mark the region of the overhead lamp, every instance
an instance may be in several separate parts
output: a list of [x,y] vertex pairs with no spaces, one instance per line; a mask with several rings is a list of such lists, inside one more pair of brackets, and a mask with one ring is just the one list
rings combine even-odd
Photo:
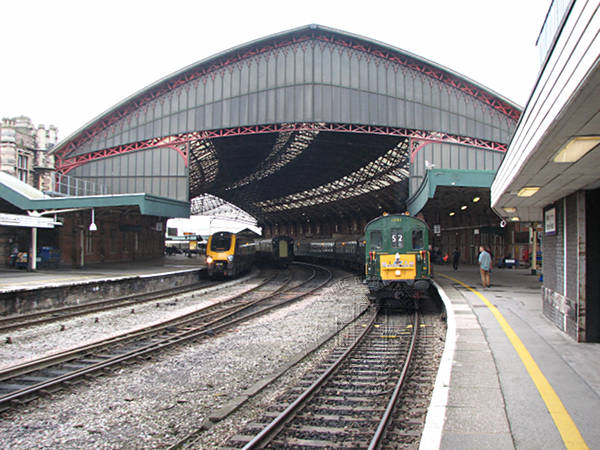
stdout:
[[472,201],[475,203],[477,203],[480,199],[480,197],[476,196],[478,197],[474,197]]
[[539,191],[540,187],[536,187],[533,186],[529,187],[525,187],[520,189],[517,194],[518,197],[530,197],[532,196]]
[[520,221],[520,218],[518,216],[514,216],[513,218],[512,216],[510,220],[514,222]]
[[467,207],[466,205],[462,205],[460,209],[464,211],[465,209],[466,211]]
[[97,231],[97,227],[95,223],[95,219],[94,210],[92,207],[91,223],[89,226],[89,231]]
[[577,137],[574,137],[569,140],[566,145],[559,150],[552,160],[557,163],[572,163],[577,161],[591,150],[597,145],[600,144],[600,136],[581,136]]
[[514,213],[516,212],[516,208],[514,207],[504,207],[502,208],[505,212],[510,213]]
[[455,212],[453,211],[449,213],[449,216],[454,216],[455,214]]

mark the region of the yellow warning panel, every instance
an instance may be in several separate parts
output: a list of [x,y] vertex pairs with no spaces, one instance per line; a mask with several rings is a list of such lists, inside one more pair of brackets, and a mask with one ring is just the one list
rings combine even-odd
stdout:
[[415,279],[416,275],[416,254],[405,254],[395,253],[397,254],[380,255],[380,274],[382,280],[400,280]]

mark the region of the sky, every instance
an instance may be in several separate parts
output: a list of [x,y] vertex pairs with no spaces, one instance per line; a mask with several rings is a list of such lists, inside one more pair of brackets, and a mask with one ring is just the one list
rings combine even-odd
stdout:
[[355,1],[303,0],[299,2],[218,0],[175,0],[170,2],[151,0],[77,0],[3,0],[0,9],[0,62],[0,117],[29,116],[35,124],[56,125],[62,140],[119,102],[156,81],[187,66],[228,49],[273,34],[314,23],[370,38],[428,59],[472,79],[521,106],[525,105],[541,68],[535,44],[551,0],[433,0]]

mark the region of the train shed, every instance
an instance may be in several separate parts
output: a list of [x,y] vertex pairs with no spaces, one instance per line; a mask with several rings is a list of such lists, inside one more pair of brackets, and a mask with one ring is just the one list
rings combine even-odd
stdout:
[[368,38],[317,25],[308,25],[241,45],[188,66],[143,89],[108,110],[57,145],[53,151],[59,173],[103,185],[113,194],[140,192],[186,202],[208,193],[235,205],[256,217],[265,234],[314,235],[359,234],[367,222],[385,211],[421,213],[439,232],[438,246],[460,246],[470,258],[480,242],[494,244],[498,253],[504,253],[503,242],[497,238],[500,220],[489,206],[489,188],[520,116],[520,108],[509,100],[452,70],[405,51]]

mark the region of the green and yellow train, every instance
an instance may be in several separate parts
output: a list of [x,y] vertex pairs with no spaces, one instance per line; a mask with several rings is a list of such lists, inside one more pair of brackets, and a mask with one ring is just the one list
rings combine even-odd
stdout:
[[385,214],[367,223],[365,230],[365,280],[369,289],[369,299],[375,302],[407,307],[412,303],[413,299],[429,289],[432,276],[429,245],[429,229],[426,223],[418,218],[402,214]]

